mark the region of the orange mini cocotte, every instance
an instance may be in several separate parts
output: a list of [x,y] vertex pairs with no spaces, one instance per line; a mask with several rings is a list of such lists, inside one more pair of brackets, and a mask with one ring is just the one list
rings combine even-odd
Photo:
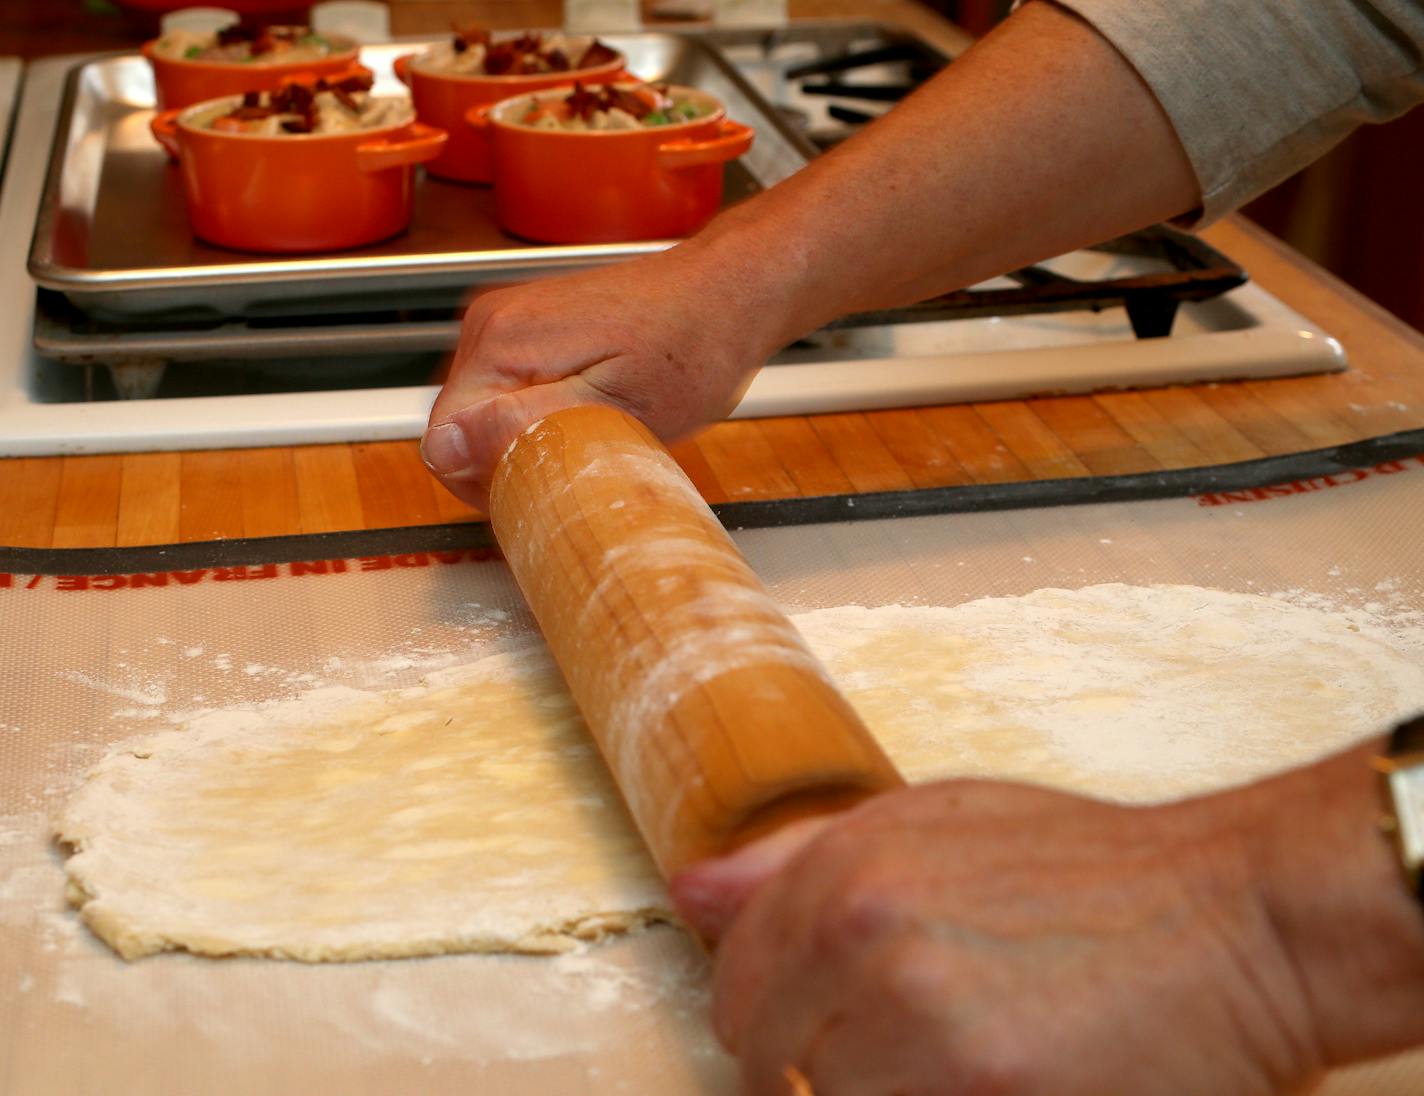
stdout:
[[[603,82],[629,78],[622,55],[595,39],[565,39],[561,36],[546,38],[536,33],[497,39],[474,28],[456,34],[453,41],[466,44],[458,52],[446,43],[421,53],[398,57],[393,65],[396,76],[409,87],[418,119],[449,131],[450,140],[443,153],[426,167],[432,175],[457,182],[489,183],[494,177],[488,135],[465,124],[466,114],[474,107],[493,104],[518,94],[571,85],[577,80]],[[478,64],[468,70],[457,67],[463,58],[482,59],[491,48],[510,51],[523,42],[531,47],[518,56],[536,56],[535,46],[546,49],[551,43],[578,41],[581,52],[567,62],[578,67],[538,72],[509,71],[487,72]]]
[[151,124],[154,136],[178,162],[191,229],[199,238],[227,248],[268,253],[309,253],[360,246],[393,236],[407,228],[413,211],[414,166],[437,156],[447,141],[445,131],[417,122],[405,100],[357,96],[352,79],[369,86],[369,74],[348,73],[345,78],[292,81],[274,93],[252,92],[158,113]]
[[[489,134],[493,148],[496,216],[502,230],[518,236],[545,243],[624,242],[691,235],[716,214],[722,202],[724,164],[748,152],[755,134],[751,127],[728,119],[719,99],[694,88],[620,83],[597,88],[561,89],[516,97],[466,114],[471,127]],[[642,98],[657,95],[656,113],[665,119],[650,123],[618,108],[619,97]],[[578,96],[597,98],[611,109],[587,108],[590,119],[580,126],[572,113],[589,104]]]

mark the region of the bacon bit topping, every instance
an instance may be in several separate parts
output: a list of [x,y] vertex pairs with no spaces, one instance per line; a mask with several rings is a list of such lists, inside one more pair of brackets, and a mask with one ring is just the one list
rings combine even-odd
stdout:
[[[511,39],[494,42],[490,31],[478,25],[452,26],[454,32],[451,44],[454,54],[460,55],[477,45],[486,48],[482,66],[485,73],[491,75],[521,75],[569,71],[575,68],[572,59],[560,49],[547,47],[544,35],[538,32],[527,32]],[[617,52],[595,39],[580,61],[578,68],[586,68],[606,64],[619,58]]]
[[282,48],[293,44],[312,33],[306,26],[275,26],[261,27],[250,24],[239,23],[219,30],[215,37],[216,45],[220,47],[248,44],[250,56],[256,57],[275,52]]
[[521,38],[487,46],[484,61],[484,68],[487,73],[493,75],[515,75],[532,73],[540,71],[540,59],[537,53],[524,48],[530,36],[522,36]]
[[590,122],[596,112],[617,108],[641,120],[655,109],[655,104],[631,91],[609,85],[593,90],[588,89],[580,82],[576,82],[573,91],[563,100],[570,115]]
[[596,38],[582,58],[580,64],[580,68],[589,68],[604,65],[617,60],[619,56],[617,52]]
[[241,122],[259,121],[274,116],[284,116],[279,124],[285,132],[297,134],[314,132],[318,121],[316,97],[319,92],[330,92],[342,106],[354,114],[360,114],[361,106],[354,96],[359,92],[368,92],[374,84],[371,73],[355,72],[334,80],[320,77],[313,81],[293,81],[270,93],[248,92],[243,95],[241,105],[214,120],[214,124],[225,119]]
[[575,82],[574,91],[564,98],[564,102],[571,116],[581,118],[587,122],[600,107],[601,99],[599,94],[588,89],[580,82]]
[[373,73],[362,71],[350,73],[334,81],[321,78],[317,81],[318,90],[338,88],[349,93],[370,91],[374,83]]
[[240,23],[223,28],[216,33],[216,44],[220,46],[234,45],[255,40],[258,34],[257,27]]

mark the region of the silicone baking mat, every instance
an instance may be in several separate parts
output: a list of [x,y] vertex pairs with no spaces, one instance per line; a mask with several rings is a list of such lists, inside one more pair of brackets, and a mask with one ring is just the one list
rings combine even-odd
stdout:
[[[480,526],[104,552],[0,552],[0,955],[0,1091],[38,1093],[582,1092],[733,1093],[735,1072],[706,1029],[707,963],[676,929],[662,928],[553,959],[473,956],[323,966],[163,955],[126,965],[91,937],[64,903],[62,861],[49,836],[65,798],[112,742],[167,726],[183,713],[289,696],[327,684],[379,689],[413,684],[431,669],[475,659],[500,639],[531,627],[517,591]],[[727,509],[723,515],[750,561],[786,609],[897,603],[954,605],[977,597],[1107,582],[1195,584],[1359,612],[1389,624],[1424,657],[1424,436],[1354,448],[1309,465],[1276,463],[1277,476],[1206,476],[1191,496],[1140,501],[1093,501],[1176,491],[1180,481],[1087,481],[1036,499],[1033,484],[1009,494],[873,496]],[[1424,1058],[1406,1056],[1336,1074],[1326,1092],[1424,1092]]]

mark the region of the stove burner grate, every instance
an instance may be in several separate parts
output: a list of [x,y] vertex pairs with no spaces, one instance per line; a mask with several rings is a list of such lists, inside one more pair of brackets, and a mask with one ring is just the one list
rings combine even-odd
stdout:
[[1161,260],[1171,268],[1160,272],[1091,280],[1075,279],[1040,266],[1029,266],[1004,275],[1018,285],[1012,288],[973,288],[958,290],[907,306],[856,314],[829,325],[836,327],[1047,313],[1124,307],[1133,331],[1139,340],[1169,336],[1180,304],[1186,301],[1204,301],[1246,283],[1248,275],[1239,265],[1200,240],[1161,224],[1084,250]]

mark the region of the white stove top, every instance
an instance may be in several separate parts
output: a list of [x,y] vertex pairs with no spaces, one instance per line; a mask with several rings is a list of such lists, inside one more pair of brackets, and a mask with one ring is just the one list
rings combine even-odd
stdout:
[[[1171,337],[1136,341],[1121,310],[924,323],[820,333],[811,347],[790,351],[758,375],[733,415],[740,417],[880,408],[1254,376],[1274,376],[1343,368],[1345,354],[1338,343],[1252,283],[1216,300],[1182,306]],[[35,294],[26,261],[66,72],[78,58],[33,62],[26,74],[0,206],[0,299],[8,303],[0,317],[0,456],[227,447],[409,438],[420,436],[436,389],[428,385],[296,392],[83,402],[74,398],[79,368],[38,358],[31,344]],[[1102,276],[1117,257],[1077,252],[1047,265],[1072,276]],[[13,88],[18,67],[0,64],[0,115]]]

